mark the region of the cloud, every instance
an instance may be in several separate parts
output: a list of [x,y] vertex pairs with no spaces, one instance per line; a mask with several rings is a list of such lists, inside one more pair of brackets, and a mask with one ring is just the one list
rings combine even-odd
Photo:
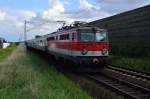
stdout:
[[21,10],[18,12],[19,18],[20,18],[24,20],[27,19],[25,20],[29,20],[34,17],[37,17],[37,14],[33,11]]
[[109,13],[102,10],[99,6],[91,4],[91,3],[86,0],[79,0],[80,4],[80,10],[79,10],[71,16],[74,17],[76,17],[74,18],[84,21],[88,21],[86,22],[92,21],[98,19],[100,19],[111,15]]
[[[47,10],[43,11],[42,18],[43,19],[54,21],[67,21],[65,22],[70,23],[74,21],[74,20],[71,16],[70,18],[70,13],[67,12],[64,6],[64,3],[59,0],[49,0],[49,8]],[[58,28],[57,26],[55,29]],[[52,25],[54,25],[53,23]],[[56,23],[55,25],[57,25]]]
[[96,0],[100,3],[105,2],[105,3],[109,3],[122,4],[134,4],[132,3],[136,4],[134,3],[140,3],[150,1],[148,0]]
[[6,12],[0,9],[0,21],[1,21],[5,20]]
[[[109,14],[105,12],[100,10],[101,9],[96,9],[95,7],[91,7],[91,9],[89,5],[93,5],[91,4],[86,1],[86,3],[84,0],[85,5],[84,6],[84,8],[77,9],[76,11],[68,11],[68,9],[63,6],[65,6],[64,2],[63,2],[60,0],[49,0],[49,5],[48,9],[47,9],[40,14],[36,14],[38,15],[34,18],[30,20],[32,21],[36,21],[45,22],[46,20],[53,21],[66,21],[68,25],[74,21],[90,21],[101,18],[108,16]],[[62,26],[62,24],[58,24],[54,22],[55,23],[51,22],[53,23],[46,22],[48,23],[44,24],[38,28],[37,26],[37,29],[33,30],[29,33],[28,33],[30,36],[30,38],[33,38],[33,35],[37,35],[37,34],[41,35],[50,33],[54,31],[55,31]],[[83,6],[82,4],[83,2],[77,6]],[[38,24],[34,24],[35,28]],[[88,5],[88,9],[87,7]],[[86,5],[86,8],[85,6]]]
[[86,0],[79,0],[79,4],[81,4],[77,6],[80,6],[80,9],[78,9],[75,11],[69,11],[66,9],[65,8],[63,4],[64,3],[59,0],[49,0],[49,6],[48,10],[44,11],[43,16],[42,18],[52,20],[64,20],[68,22],[69,23],[70,23],[77,20],[77,21],[81,20],[82,21],[91,21],[99,18],[103,18],[110,15],[110,14],[106,12],[101,10],[98,6],[95,6],[90,3]]
[[148,4],[150,4],[150,0],[95,0],[97,6],[101,6],[101,9],[106,12],[113,14],[115,14],[127,11],[129,10],[138,8]]
[[[43,22],[46,20],[55,21],[59,20],[62,21],[67,21],[67,23],[71,23],[74,21],[87,21],[87,22],[103,18],[115,14],[125,11],[133,9],[150,3],[149,0],[76,0],[78,1],[70,0],[49,0],[49,5],[47,9],[38,13],[34,11],[28,10],[14,9],[16,10],[10,9],[4,9],[0,8],[0,36],[2,36],[9,39],[8,40],[17,41],[21,33],[23,33],[24,20],[26,20],[34,22],[36,22],[32,24],[28,24],[27,28],[29,29],[35,27],[37,28],[32,30],[28,32],[28,39],[30,39],[34,37],[36,35],[41,35],[50,33],[54,31],[61,26],[62,26],[62,24],[50,23],[46,22],[48,23]],[[37,26],[42,23],[46,23],[41,26]]]
[[93,8],[93,5],[91,4],[86,0],[79,0],[80,2],[80,6],[82,9],[89,10]]
[[63,3],[58,0],[49,0],[49,9],[43,12],[43,18],[46,19],[44,18],[54,20],[60,19],[60,17],[64,17],[60,14],[63,14],[65,11],[65,7],[64,9]]
[[[29,29],[36,27],[36,28],[28,32],[28,39],[30,39],[34,37],[36,35],[42,35],[56,31],[60,26],[61,28],[62,24],[50,23],[46,23],[41,26],[37,26],[40,24],[45,21],[42,20],[47,20],[56,21],[58,20],[63,21],[67,21],[67,23],[71,23],[74,21],[90,21],[108,16],[110,15],[108,13],[101,10],[102,9],[97,9],[91,4],[85,0],[80,0],[80,5],[77,5],[81,7],[75,11],[73,11],[69,12],[68,9],[65,9],[64,4],[62,1],[58,0],[49,0],[49,8],[41,13],[37,13],[33,11],[23,10],[17,10],[13,12],[10,11],[12,10],[0,10],[0,19],[6,21],[0,21],[0,26],[1,28],[0,33],[1,31],[0,35],[4,36],[9,39],[12,40],[18,40],[20,33],[23,33],[24,21],[25,20],[31,21],[36,23],[26,25],[28,30]],[[11,36],[15,37],[12,39],[12,37],[7,37],[8,35]],[[17,39],[14,39],[15,38]]]
[[36,17],[36,13],[32,11],[20,10],[15,10],[17,11],[11,12],[10,10],[2,9],[4,10],[0,9],[0,36],[4,36],[3,37],[8,39],[6,40],[10,40],[14,41],[18,40],[18,39],[20,35],[20,33],[23,33],[23,30],[24,20],[28,19],[27,20],[33,19],[31,18]]

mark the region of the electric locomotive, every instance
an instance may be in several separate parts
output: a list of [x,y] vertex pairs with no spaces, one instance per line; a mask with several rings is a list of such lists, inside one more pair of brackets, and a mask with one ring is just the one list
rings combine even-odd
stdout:
[[43,51],[51,55],[56,59],[70,62],[70,61],[75,64],[79,64],[77,65],[81,66],[81,64],[85,66],[97,66],[102,67],[106,65],[106,61],[109,54],[109,48],[108,35],[107,30],[98,28],[98,27],[74,25],[75,26],[67,26],[57,30],[57,31],[50,34],[45,35],[32,40],[27,41],[27,46],[30,47]]

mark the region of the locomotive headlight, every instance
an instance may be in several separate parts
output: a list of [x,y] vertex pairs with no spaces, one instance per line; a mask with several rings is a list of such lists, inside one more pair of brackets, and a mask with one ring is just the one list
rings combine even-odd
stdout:
[[103,49],[102,51],[102,55],[106,55],[108,51],[107,49]]
[[96,58],[94,58],[93,61],[93,63],[98,64],[99,62],[100,61]]
[[88,52],[89,51],[85,49],[84,48],[81,52],[82,55],[86,55]]

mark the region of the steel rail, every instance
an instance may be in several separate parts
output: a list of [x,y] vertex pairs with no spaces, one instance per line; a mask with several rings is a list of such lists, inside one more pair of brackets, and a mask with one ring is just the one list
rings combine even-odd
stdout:
[[97,77],[97,76],[92,75],[88,74],[84,75],[92,80],[94,80],[96,83],[101,84],[104,86],[109,88],[120,93],[122,95],[129,98],[134,99],[149,99],[147,98],[142,98],[145,97],[149,97],[150,95],[150,90],[146,88],[136,85],[133,84],[127,81],[115,78],[116,77],[109,77],[105,75],[101,74]]
[[110,69],[124,73],[128,74],[132,76],[141,77],[139,78],[145,79],[150,82],[150,74],[142,72],[129,69],[125,69],[120,67],[115,67],[110,65],[106,67],[109,69]]

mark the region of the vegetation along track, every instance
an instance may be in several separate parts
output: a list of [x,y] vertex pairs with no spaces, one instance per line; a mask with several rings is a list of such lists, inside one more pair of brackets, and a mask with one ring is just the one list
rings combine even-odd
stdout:
[[120,94],[128,98],[135,99],[149,99],[150,95],[150,90],[146,88],[132,83],[127,81],[128,80],[124,80],[116,77],[112,77],[104,74],[105,73],[96,73],[94,74],[85,74],[84,76],[92,80],[101,85],[106,86],[104,87],[109,88],[114,91],[115,91]]

